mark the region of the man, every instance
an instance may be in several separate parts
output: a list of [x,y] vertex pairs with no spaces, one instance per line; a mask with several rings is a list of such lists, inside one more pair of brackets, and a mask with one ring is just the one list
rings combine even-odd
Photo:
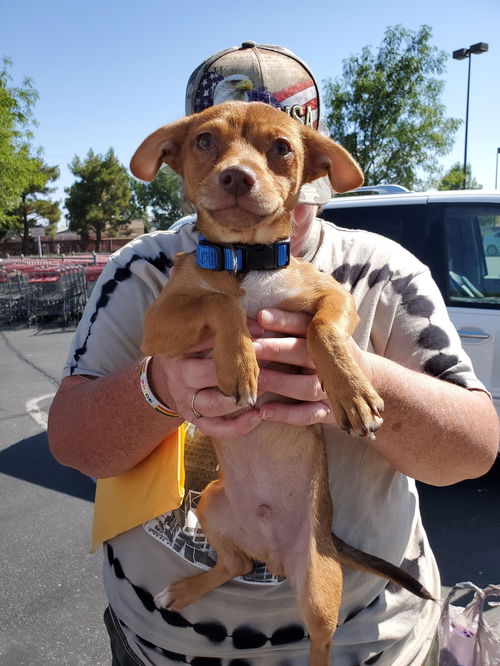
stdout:
[[[217,391],[213,362],[196,353],[210,348],[210,339],[184,357],[143,359],[140,348],[144,312],[167,281],[175,253],[194,250],[199,238],[194,224],[187,223],[170,232],[156,232],[136,239],[113,257],[97,284],[77,331],[49,421],[49,437],[54,455],[63,463],[101,480],[111,477],[108,495],[98,494],[96,513],[107,518],[107,529],[94,540],[105,539],[104,583],[110,606],[105,615],[115,664],[168,664],[181,661],[198,665],[204,659],[262,665],[307,663],[308,644],[289,585],[261,568],[217,589],[179,614],[159,609],[153,597],[167,585],[211,565],[214,557],[195,523],[196,489],[189,481],[183,505],[177,511],[177,489],[166,483],[166,469],[179,450],[176,437],[183,421],[192,421],[206,435],[232,437],[251,431],[261,420],[324,425],[336,535],[350,544],[403,566],[439,598],[439,574],[421,522],[414,479],[441,486],[486,473],[496,456],[499,423],[487,392],[476,378],[428,269],[398,245],[372,233],[343,230],[316,218],[317,208],[331,196],[322,179],[302,189],[296,209],[292,252],[332,274],[353,293],[361,320],[351,342],[352,351],[385,403],[384,424],[373,441],[349,436],[338,429],[307,352],[305,338],[307,315],[265,309],[251,325],[258,361],[277,361],[298,366],[304,372],[288,375],[262,367],[258,390],[295,398],[294,404],[272,402],[230,420],[223,418],[239,409]],[[439,618],[439,605],[419,599],[376,576],[346,570],[343,602],[332,655],[336,666],[367,664],[408,666],[426,661]],[[321,130],[319,90],[306,64],[285,48],[247,43],[217,54],[198,66],[187,85],[186,112],[192,113],[228,99],[264,101]],[[204,450],[194,469],[210,464],[208,478],[215,469]],[[110,504],[122,505],[120,521],[114,523]]]

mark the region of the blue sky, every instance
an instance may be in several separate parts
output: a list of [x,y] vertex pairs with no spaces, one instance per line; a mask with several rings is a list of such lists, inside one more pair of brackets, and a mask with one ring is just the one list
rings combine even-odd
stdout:
[[[500,0],[478,0],[468,3],[457,0],[424,0],[408,3],[395,0],[360,1],[351,4],[332,1],[258,0],[247,3],[232,1],[108,0],[0,0],[0,54],[12,58],[14,83],[28,75],[41,96],[34,111],[39,124],[35,132],[35,144],[43,147],[47,163],[61,166],[58,195],[63,200],[65,190],[74,180],[66,165],[77,155],[84,157],[90,148],[101,154],[113,147],[121,162],[127,166],[136,147],[149,132],[183,115],[185,86],[191,71],[209,55],[245,40],[281,44],[293,50],[307,62],[320,82],[341,75],[343,59],[369,45],[378,48],[387,26],[399,24],[415,31],[424,22],[433,28],[433,44],[447,52],[482,41],[489,43],[489,52],[472,58],[468,154],[474,175],[485,188],[494,188],[497,149],[500,145]],[[465,119],[467,62],[450,59],[447,66],[444,100],[449,116]],[[452,153],[440,160],[444,168],[463,160],[464,128],[462,124]]]

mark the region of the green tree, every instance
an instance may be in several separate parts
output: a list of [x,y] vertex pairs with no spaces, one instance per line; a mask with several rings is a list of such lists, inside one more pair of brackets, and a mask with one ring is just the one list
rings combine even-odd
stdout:
[[30,229],[42,222],[46,222],[46,234],[53,236],[56,231],[56,226],[61,216],[60,205],[58,201],[52,201],[49,196],[57,189],[49,185],[59,178],[59,167],[46,165],[40,152],[37,157],[32,158],[31,183],[24,189],[19,198],[19,203],[11,213],[11,230],[22,238],[23,246],[23,253],[27,254],[29,245]]
[[144,185],[143,201],[150,208],[152,217],[152,224],[159,229],[167,229],[176,221],[185,214],[183,207],[183,193],[182,180],[180,176],[167,166],[163,166],[159,171],[154,181]]
[[131,217],[133,219],[138,219],[144,221],[144,229],[148,233],[151,229],[147,208],[148,204],[147,199],[147,187],[146,183],[136,179],[132,176],[129,175],[131,191],[131,199],[130,203]]
[[70,187],[65,189],[67,196],[65,203],[70,229],[81,234],[82,238],[88,239],[93,231],[96,239],[95,250],[99,251],[103,231],[106,230],[112,234],[116,234],[121,229],[125,229],[133,217],[134,209],[131,205],[132,190],[129,176],[124,166],[120,164],[111,147],[105,155],[95,154],[91,149],[83,161],[76,155],[69,167],[76,179]]
[[30,156],[29,143],[32,138],[32,127],[36,124],[33,114],[33,108],[39,94],[33,87],[31,80],[26,77],[20,86],[13,86],[9,69],[13,63],[7,58],[3,58],[0,65],[0,233],[4,235],[9,232],[12,222],[12,212],[15,208],[23,191],[28,187],[33,178],[33,171],[35,167]]
[[[463,188],[463,164],[456,162],[449,169],[439,181],[437,185],[437,190],[458,190]],[[478,183],[476,179],[472,175],[471,165],[467,163],[466,172],[465,189],[482,189],[482,185]]]
[[441,100],[444,82],[436,77],[444,73],[447,54],[430,45],[431,27],[424,25],[415,32],[398,25],[387,28],[381,45],[375,54],[370,47],[365,47],[359,55],[354,55],[343,61],[343,77],[327,81],[325,99],[327,110],[326,121],[333,138],[351,152],[364,171],[366,184],[397,183],[413,190],[422,184],[421,173],[428,179],[436,176],[438,170],[437,157],[448,153],[452,147],[455,133],[461,121],[445,117],[445,108]]

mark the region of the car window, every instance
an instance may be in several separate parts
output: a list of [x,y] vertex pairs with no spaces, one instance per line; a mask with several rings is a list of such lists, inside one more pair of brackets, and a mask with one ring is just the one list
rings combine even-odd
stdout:
[[442,292],[446,292],[446,284],[447,278],[445,269],[446,257],[442,234],[441,219],[441,207],[430,206],[424,203],[408,205],[399,204],[351,207],[353,206],[325,207],[320,215],[338,226],[353,229],[363,229],[383,235],[399,243],[411,252],[421,261],[429,267],[435,280]]
[[444,207],[444,221],[447,255],[449,304],[500,308],[500,205],[453,204]]

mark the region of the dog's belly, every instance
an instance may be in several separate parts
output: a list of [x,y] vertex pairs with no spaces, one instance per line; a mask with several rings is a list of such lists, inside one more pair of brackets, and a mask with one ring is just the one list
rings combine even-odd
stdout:
[[[248,435],[236,440],[214,442],[225,485],[225,494],[234,519],[234,539],[249,556],[256,560],[265,562],[270,570],[277,574],[284,575],[293,583],[298,575],[298,563],[304,560],[303,554],[308,552],[315,527],[315,512],[312,503],[317,494],[318,477],[326,473],[326,464],[323,440],[313,428],[299,428],[280,424],[262,423]],[[331,520],[331,514],[327,508],[327,520]]]
[[[296,580],[299,568],[310,546],[313,532],[312,485],[317,482],[318,473],[324,473],[326,469],[318,471],[324,456],[324,443],[314,429],[269,423],[262,423],[248,435],[236,440],[214,442],[225,485],[225,492],[234,520],[234,539],[246,553],[255,560],[265,562],[269,570],[279,575],[285,575],[293,585]],[[239,298],[249,317],[255,319],[260,310],[267,307],[278,307],[286,300],[295,297],[301,292],[291,265],[289,269],[249,272],[243,280],[241,286],[245,293]],[[266,394],[259,397],[258,406],[271,399],[284,399],[278,395]]]
[[258,313],[262,308],[271,307],[277,307],[285,300],[295,296],[299,293],[299,289],[294,287],[290,278],[290,271],[286,269],[271,271],[253,271],[247,274],[243,280],[241,285],[245,293],[239,300],[245,309],[249,317],[255,319]]

